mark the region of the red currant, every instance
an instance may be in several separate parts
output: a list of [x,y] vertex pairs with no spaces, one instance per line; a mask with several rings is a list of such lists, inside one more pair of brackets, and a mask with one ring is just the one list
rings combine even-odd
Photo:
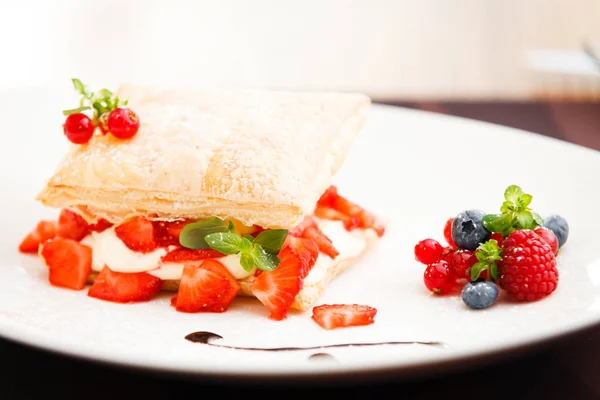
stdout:
[[98,122],[98,126],[103,135],[105,135],[110,132],[109,131],[108,122],[109,113],[104,113],[99,117]]
[[453,253],[449,263],[452,270],[457,278],[462,278],[466,279],[470,281],[471,280],[469,275],[470,269],[477,261],[475,254],[475,252],[470,250],[460,249]]
[[440,259],[443,251],[443,247],[441,246],[439,242],[433,239],[425,239],[420,241],[416,244],[414,249],[415,259],[420,262],[424,264],[430,264],[434,263]]
[[552,250],[555,255],[558,253],[559,245],[558,239],[554,233],[549,229],[544,227],[539,227],[534,230],[535,234],[536,233],[540,236],[549,244],[552,249]]
[[443,230],[444,237],[448,243],[450,247],[454,248],[458,248],[457,247],[452,238],[451,231],[452,233],[452,223],[454,218],[451,218],[446,221],[444,228],[444,232]]
[[75,113],[77,114],[72,114],[67,117],[63,125],[64,135],[72,142],[76,144],[83,144],[88,142],[94,134],[95,127],[91,119],[86,115],[82,113]]
[[426,287],[435,294],[442,294],[449,293],[455,285],[455,277],[446,261],[441,260],[435,263],[429,264],[426,268],[424,274],[424,282]]
[[490,240],[496,240],[498,244],[498,247],[501,247],[504,240],[504,238],[501,233],[497,232],[493,232],[491,235]]
[[110,112],[108,119],[108,127],[111,134],[116,137],[122,139],[127,139],[133,137],[138,131],[140,124],[137,114],[128,108],[123,108],[119,107]]

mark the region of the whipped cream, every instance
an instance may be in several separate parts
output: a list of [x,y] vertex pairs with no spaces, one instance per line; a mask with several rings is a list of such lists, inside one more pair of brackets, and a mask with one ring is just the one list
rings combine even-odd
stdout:
[[[161,264],[158,268],[148,271],[148,273],[157,277],[163,280],[181,280],[184,264],[180,263],[166,262]],[[250,271],[244,270],[240,263],[240,257],[239,253],[234,255],[227,255],[220,258],[216,258],[216,260],[222,263],[232,274],[237,279],[243,279],[255,273],[255,267]]]

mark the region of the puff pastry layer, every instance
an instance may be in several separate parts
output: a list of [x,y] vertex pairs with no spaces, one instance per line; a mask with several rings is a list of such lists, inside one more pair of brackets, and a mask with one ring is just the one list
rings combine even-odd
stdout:
[[141,124],[138,134],[128,141],[116,139],[110,135],[93,137],[89,144],[75,147],[67,154],[36,199],[50,207],[79,209],[88,215],[118,223],[131,216],[140,215],[153,219],[205,218],[215,216],[225,219],[236,219],[248,226],[257,225],[267,228],[289,228],[313,211],[316,201],[331,183],[333,176],[341,166],[356,135],[363,124],[370,106],[370,100],[366,95],[351,93],[317,93],[251,90],[230,90],[198,91],[138,86],[127,84],[117,91],[119,97],[129,99],[129,106],[140,116]]

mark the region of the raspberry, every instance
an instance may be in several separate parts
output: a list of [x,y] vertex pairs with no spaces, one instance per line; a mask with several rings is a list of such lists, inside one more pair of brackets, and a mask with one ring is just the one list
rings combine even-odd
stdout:
[[533,301],[538,300],[552,293],[557,287],[559,276],[553,251],[548,243],[532,230],[521,229],[513,232],[504,240],[502,248],[502,260],[499,266],[500,272],[499,285],[509,294],[521,301]]
[[475,255],[475,252],[470,250],[459,249],[452,254],[449,264],[454,273],[457,278],[463,278],[469,280],[471,280],[469,275],[471,266],[478,261]]

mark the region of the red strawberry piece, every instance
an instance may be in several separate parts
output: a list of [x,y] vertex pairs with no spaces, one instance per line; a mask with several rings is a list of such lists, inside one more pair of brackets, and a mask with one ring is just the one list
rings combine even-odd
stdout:
[[200,265],[186,264],[184,268],[177,295],[172,297],[171,303],[178,311],[191,313],[200,312],[224,312],[236,296],[240,289],[240,284],[227,268],[221,262],[210,259],[206,259]]
[[334,246],[332,242],[319,228],[316,222],[312,216],[305,216],[304,220],[298,225],[288,232],[289,235],[301,237],[314,240],[320,251],[327,255],[333,259],[339,255],[339,251]]
[[162,284],[162,280],[154,276],[144,272],[132,273],[125,273],[113,271],[105,266],[98,275],[88,292],[88,296],[99,299],[118,303],[139,302],[148,301],[159,292]]
[[558,254],[559,246],[558,238],[556,236],[550,229],[543,227],[538,227],[533,231],[541,237],[549,244],[552,249],[552,250],[555,255]]
[[42,220],[36,225],[35,229],[26,236],[22,241],[19,246],[19,251],[23,253],[30,253],[37,254],[39,249],[39,245],[50,239],[54,238],[56,236],[57,228],[57,223],[54,221]]
[[532,230],[523,229],[512,232],[504,241],[502,247],[502,260],[499,265],[499,286],[520,301],[533,301],[538,300],[550,294],[557,288],[559,277],[554,252],[548,243]]
[[[471,280],[470,275],[470,268],[478,261],[474,251],[464,249],[460,249],[455,251],[450,258],[449,263],[450,267],[457,279],[464,279]],[[482,277],[481,273],[479,277]]]
[[250,288],[251,292],[270,310],[270,318],[274,320],[281,320],[285,318],[296,296],[303,287],[303,280],[314,265],[316,258],[315,254],[318,255],[318,248],[312,240],[288,236],[279,255],[281,261],[279,266],[274,271],[262,271],[255,279]]
[[79,214],[67,209],[62,209],[59,215],[58,222],[57,235],[61,237],[68,238],[79,241],[89,234],[90,230],[87,222]]
[[315,216],[324,219],[339,221],[343,222],[345,228],[349,231],[361,227],[361,222],[359,218],[347,215],[339,211],[329,207],[321,206],[317,206],[314,212]]
[[190,220],[181,220],[177,221],[153,221],[154,229],[155,241],[159,247],[164,247],[172,245],[179,245],[179,237],[181,232],[185,226],[194,221]]
[[359,223],[358,228],[373,228],[380,237],[385,233],[385,226],[375,216],[365,209],[343,197],[338,194],[336,189],[333,185],[323,194],[317,203],[318,207],[326,207],[334,209],[351,218],[347,226],[345,222],[346,229],[350,230],[355,228],[352,218],[358,219]]
[[152,222],[142,217],[134,217],[115,228],[115,233],[127,247],[134,251],[141,252],[148,252],[157,248],[157,244],[154,237],[154,227]]
[[171,262],[186,263],[192,261],[198,261],[207,259],[212,258],[217,258],[224,257],[225,255],[213,249],[197,249],[197,250],[180,247],[169,252],[162,258],[162,262]]
[[325,304],[313,307],[313,312],[312,319],[325,329],[333,329],[342,327],[359,326],[368,325],[374,323],[374,318],[377,312],[376,308],[364,305],[352,304]]
[[114,225],[105,219],[101,219],[94,224],[89,225],[89,229],[92,231],[98,232],[102,232],[107,229],[113,226]]
[[92,267],[92,248],[82,244],[75,240],[67,238],[56,237],[53,239],[49,240],[42,244],[40,254],[49,271],[49,280],[52,285],[76,290],[80,290],[84,288]]
[[446,222],[444,227],[443,234],[445,239],[449,245],[449,246],[453,248],[457,248],[457,247],[452,238],[451,231],[452,233],[452,223],[454,218],[449,218]]

